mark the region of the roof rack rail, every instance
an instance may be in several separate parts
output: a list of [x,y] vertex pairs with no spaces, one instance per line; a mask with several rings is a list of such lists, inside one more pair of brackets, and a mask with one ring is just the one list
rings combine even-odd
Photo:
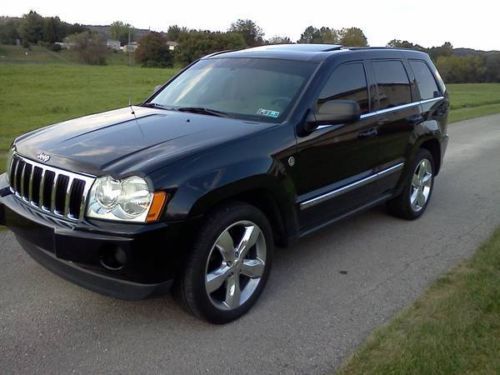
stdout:
[[207,58],[215,56],[221,54],[236,51],[234,50],[224,50],[222,51],[218,51],[204,56],[201,58]]
[[335,45],[331,47],[323,50],[325,52],[340,50],[344,48],[344,46],[342,45]]
[[399,49],[401,48],[397,48],[382,46],[376,46],[358,47],[350,47],[346,46],[345,49],[354,50],[363,50],[380,49]]

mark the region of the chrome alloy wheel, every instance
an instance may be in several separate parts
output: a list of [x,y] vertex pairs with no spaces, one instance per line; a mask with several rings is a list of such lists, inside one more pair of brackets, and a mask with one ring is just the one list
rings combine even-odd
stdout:
[[410,194],[410,200],[411,208],[416,212],[418,212],[424,208],[429,198],[431,192],[433,172],[431,162],[427,159],[422,159],[415,170],[412,180]]
[[264,273],[267,249],[265,237],[261,229],[254,223],[250,221],[239,221],[226,228],[219,236],[212,247],[208,257],[205,272],[205,287],[210,300],[214,306],[222,310],[233,310],[244,304],[253,294],[257,288]]

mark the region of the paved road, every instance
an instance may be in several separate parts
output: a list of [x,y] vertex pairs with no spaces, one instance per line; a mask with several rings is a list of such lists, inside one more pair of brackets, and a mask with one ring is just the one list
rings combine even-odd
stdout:
[[382,209],[374,209],[305,239],[291,249],[278,250],[271,279],[257,306],[244,318],[227,326],[213,326],[189,317],[169,297],[136,302],[119,301],[95,294],[68,283],[38,265],[23,252],[10,233],[0,232],[0,367],[4,373],[69,373],[268,374],[320,374],[334,370],[374,328],[387,321],[399,310],[410,303],[440,274],[471,254],[500,222],[500,115],[451,125],[449,132],[451,139],[444,169],[438,178],[431,205],[423,218],[415,222],[406,222],[387,216]]

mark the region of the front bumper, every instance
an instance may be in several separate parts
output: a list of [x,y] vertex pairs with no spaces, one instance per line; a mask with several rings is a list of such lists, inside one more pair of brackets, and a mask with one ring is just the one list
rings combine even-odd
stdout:
[[[161,294],[168,290],[183,261],[182,224],[136,224],[89,221],[75,223],[60,219],[31,206],[12,194],[6,182],[5,175],[0,175],[0,225],[6,225],[15,235],[19,243],[36,261],[60,276],[86,288],[104,294],[123,299],[141,299],[152,295]],[[120,263],[112,263],[110,268],[109,258],[118,253]]]

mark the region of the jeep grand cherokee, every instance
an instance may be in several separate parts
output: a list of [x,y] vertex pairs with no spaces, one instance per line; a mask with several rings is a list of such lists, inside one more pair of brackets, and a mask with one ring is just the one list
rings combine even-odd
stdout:
[[448,94],[430,58],[422,52],[376,48],[353,49],[334,45],[277,45],[209,55],[193,63],[162,86],[142,104],[59,123],[18,137],[11,146],[7,173],[0,177],[0,223],[8,226],[24,249],[36,260],[59,275],[90,289],[119,298],[138,299],[167,290],[173,283],[175,294],[192,313],[211,322],[224,323],[240,317],[256,302],[268,278],[275,244],[283,247],[339,219],[385,202],[390,212],[405,219],[419,218],[427,207],[447,143]]

